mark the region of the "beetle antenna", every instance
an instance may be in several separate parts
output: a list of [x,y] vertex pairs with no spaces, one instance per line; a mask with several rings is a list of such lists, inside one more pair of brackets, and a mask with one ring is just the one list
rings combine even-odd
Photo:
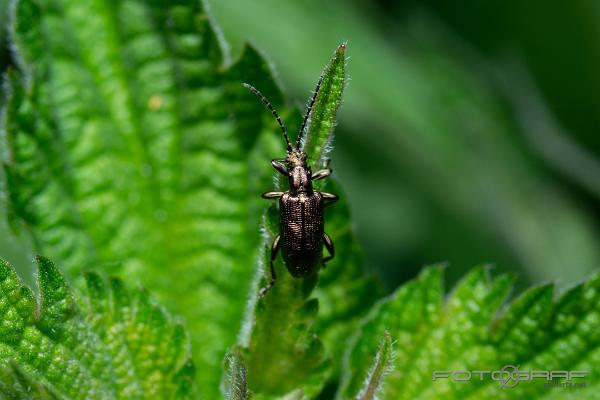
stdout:
[[297,139],[296,147],[299,151],[300,148],[301,140],[304,135],[307,123],[318,94],[322,83],[325,71],[323,71],[320,76],[316,86],[315,90],[311,99],[307,110]]
[[279,116],[276,111],[267,99],[254,87],[246,83],[242,85],[250,90],[261,99],[261,100],[268,108],[272,113],[276,119],[280,127],[286,142],[287,150],[288,154],[292,152],[292,147],[289,140],[286,130]]

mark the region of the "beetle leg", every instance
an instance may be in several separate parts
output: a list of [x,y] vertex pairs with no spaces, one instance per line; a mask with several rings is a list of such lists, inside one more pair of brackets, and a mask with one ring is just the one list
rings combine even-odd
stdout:
[[334,258],[335,254],[334,245],[330,237],[325,233],[324,236],[324,244],[326,248],[330,254],[329,256],[322,259],[322,267],[325,268],[327,262]]
[[339,200],[339,197],[336,195],[331,193],[325,192],[321,192],[322,197],[325,203],[325,205],[331,204]]
[[275,169],[283,175],[285,176],[289,176],[289,172],[281,161],[282,160],[273,160],[272,159],[271,164],[273,167]]
[[276,275],[274,267],[274,261],[277,256],[279,250],[280,244],[280,235],[277,235],[273,242],[271,249],[270,265],[271,279],[270,283],[266,286],[260,289],[259,293],[259,297],[263,297],[273,286],[276,280]]
[[266,192],[261,195],[261,197],[264,199],[276,199],[281,197],[282,195],[283,197],[284,192]]
[[328,168],[317,171],[313,176],[312,174],[311,180],[317,180],[322,179],[328,176],[332,173],[332,170]]

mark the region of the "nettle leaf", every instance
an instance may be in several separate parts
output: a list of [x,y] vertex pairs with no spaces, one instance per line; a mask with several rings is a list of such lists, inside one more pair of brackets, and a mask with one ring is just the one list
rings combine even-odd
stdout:
[[70,277],[79,277],[82,270],[97,269],[116,273],[149,288],[169,310],[186,318],[192,337],[199,390],[205,398],[217,398],[223,357],[240,328],[260,239],[260,216],[265,205],[258,194],[272,183],[269,163],[263,159],[257,164],[255,154],[264,154],[265,136],[273,136],[272,125],[264,123],[261,104],[242,87],[243,80],[255,84],[278,107],[284,100],[264,59],[252,47],[246,47],[239,60],[231,64],[201,1],[130,0],[115,2],[98,2],[74,0],[13,0],[10,40],[20,70],[7,76],[6,105],[2,111],[8,157],[4,161],[11,224],[30,233],[37,252],[58,260]]
[[[316,287],[315,294],[319,301],[319,315],[314,330],[319,333],[332,357],[333,365],[332,377],[337,378],[340,372],[340,361],[347,346],[347,338],[352,335],[359,322],[382,292],[381,286],[371,277],[365,275],[363,256],[353,229],[346,196],[334,177],[314,182],[315,189],[337,194],[341,199],[332,206],[325,209],[326,231],[335,243],[336,255],[319,276],[320,285]],[[330,164],[328,154],[332,147],[337,112],[341,104],[343,92],[347,84],[346,65],[346,44],[342,44],[337,49],[333,57],[322,73],[320,89],[309,117],[307,132],[303,145],[308,157],[308,163],[315,171],[325,167],[336,167]]]
[[39,298],[37,302],[31,290],[24,285],[10,266],[0,258],[0,384],[0,398],[68,399],[145,398],[178,399],[189,398],[192,391],[194,371],[187,337],[180,323],[174,321],[143,290],[127,291],[120,280],[114,279],[107,284],[94,272],[85,276],[85,288],[76,293],[71,290],[55,266],[47,258],[37,257]]
[[[299,127],[302,116],[286,105],[265,61],[253,48],[247,47],[239,60],[230,65],[201,3],[132,0],[104,5],[75,1],[15,1],[11,35],[21,73],[12,72],[7,78],[7,105],[3,111],[8,153],[5,165],[11,222],[31,234],[38,251],[61,261],[69,276],[77,277],[82,269],[101,269],[143,282],[171,310],[185,317],[190,328],[200,393],[209,399],[217,396],[221,360],[242,325],[244,308],[248,309],[242,342],[250,345],[248,357],[250,387],[258,393],[284,393],[301,386],[303,395],[316,394],[328,379],[335,379],[347,337],[381,289],[371,280],[365,280],[361,254],[352,231],[347,205],[343,201],[325,211],[328,231],[338,251],[316,293],[321,303],[322,318],[315,324],[318,301],[308,298],[317,278],[300,289],[278,261],[279,301],[260,305],[267,311],[253,313],[258,279],[250,286],[253,262],[266,246],[260,239],[260,216],[266,204],[258,195],[271,187],[272,175],[268,160],[282,154],[281,138],[259,102],[240,85],[244,80],[258,87],[280,111],[290,126]],[[341,45],[324,71],[322,86],[311,113],[305,145],[315,170],[323,166],[333,137],[333,130],[345,83],[345,45]],[[334,357],[332,370],[315,331],[323,337]],[[269,241],[276,234],[274,208],[270,209]],[[273,352],[269,335],[278,330],[283,338]],[[331,179],[322,188],[343,195]],[[273,316],[294,315],[278,325],[272,323]],[[276,373],[259,372],[268,363]],[[298,371],[294,381],[285,373]],[[46,320],[48,328],[61,321]],[[245,307],[249,286],[251,303]]]
[[[321,189],[339,194],[342,200],[325,210],[326,230],[335,243],[336,256],[319,275],[320,282],[315,291],[316,299],[309,297],[317,282],[317,276],[303,280],[291,278],[279,256],[275,264],[278,279],[275,286],[264,299],[257,301],[256,294],[271,278],[268,268],[271,244],[279,229],[277,204],[272,204],[265,216],[263,226],[264,237],[258,272],[251,291],[245,323],[240,338],[248,361],[249,387],[260,399],[287,394],[286,398],[310,398],[315,396],[326,383],[335,381],[339,373],[339,364],[347,339],[374,300],[381,294],[381,287],[372,279],[366,279],[360,250],[352,229],[348,207],[343,193],[333,178],[328,178]],[[308,126],[307,138],[304,143],[313,163],[313,171],[324,166],[332,138],[335,120],[346,78],[345,67],[345,45],[341,45],[323,71],[321,89],[316,99]],[[285,152],[282,137],[269,112],[263,112],[263,116],[271,121],[275,134],[258,140],[270,141],[259,148],[267,149],[261,155],[260,162],[282,156]],[[288,132],[298,132],[303,116],[299,110],[282,113]],[[285,190],[288,181],[275,174],[276,187]],[[325,342],[331,357],[325,356],[321,339]],[[261,191],[273,190],[271,186],[264,186]]]
[[[462,280],[443,303],[442,268],[432,267],[424,270],[418,278],[398,289],[394,294],[377,305],[363,324],[345,361],[346,373],[338,398],[348,398],[358,392],[365,379],[365,372],[359,367],[370,363],[380,338],[387,329],[394,340],[394,370],[384,377],[385,390],[381,399],[479,399],[484,398],[543,399],[591,398],[600,388],[600,273],[565,292],[555,302],[553,285],[544,285],[530,289],[513,301],[500,314],[498,309],[503,304],[510,288],[512,279],[509,275],[500,275],[492,280],[486,267],[476,268]],[[513,365],[521,371],[557,370],[568,371],[589,371],[584,380],[585,386],[577,388],[549,388],[544,380],[506,382],[514,387],[500,387],[500,383],[491,379],[479,379],[479,375],[467,382],[459,382],[448,379],[433,379],[433,371],[498,371],[507,365]]]
[[[336,123],[336,115],[342,101],[342,95],[346,85],[346,71],[345,73],[346,61],[345,55],[346,49],[346,44],[341,44],[337,49],[331,61],[326,67],[322,74],[322,78],[319,91],[309,116],[309,120],[307,124],[307,133],[303,140],[302,146],[308,157],[306,162],[316,170],[321,169],[327,161],[327,155],[330,150],[334,135],[333,134]],[[314,184],[321,183],[317,180]]]
[[[315,326],[315,318],[319,310],[319,300],[310,296],[317,282],[317,275],[302,279],[295,279],[288,273],[279,256],[276,261],[277,283],[264,298],[256,300],[257,291],[270,280],[269,265],[271,244],[279,229],[278,207],[273,203],[265,215],[263,227],[264,234],[263,252],[248,309],[247,321],[241,336],[241,343],[244,347],[248,364],[248,380],[251,391],[260,398],[268,398],[281,395],[314,397],[334,374],[330,367],[332,362],[325,354],[321,340],[316,335],[316,331],[331,339],[341,332],[347,334],[356,321],[352,317],[341,323],[347,313],[359,317],[361,306],[366,311],[369,301],[363,298],[365,303],[349,302],[335,308],[334,302],[337,296],[343,296],[353,291],[368,294],[371,287],[363,278],[362,260],[350,227],[347,205],[343,203],[331,207],[326,216],[326,227],[334,241],[341,257],[334,259],[322,274],[341,274],[335,285],[324,284],[316,294],[329,306],[320,323]],[[312,110],[305,143],[309,156],[317,155],[312,165],[321,167],[325,156],[324,145],[332,140],[336,112],[339,107],[346,77],[345,68],[345,45],[341,45],[323,72],[322,85]],[[289,118],[285,118],[288,131],[299,130],[302,115],[294,111]],[[283,139],[279,138],[278,153],[271,154],[270,159],[284,155]],[[287,182],[276,175],[279,188],[286,188]],[[341,354],[341,346],[331,346]],[[337,281],[330,278],[331,283]]]

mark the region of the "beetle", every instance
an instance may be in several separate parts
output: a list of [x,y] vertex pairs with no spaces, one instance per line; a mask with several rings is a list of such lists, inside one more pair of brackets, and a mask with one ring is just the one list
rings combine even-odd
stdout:
[[[275,238],[271,247],[270,264],[271,282],[259,291],[259,297],[264,296],[273,286],[277,279],[274,267],[274,262],[280,250],[285,264],[290,274],[295,278],[304,278],[315,274],[318,270],[319,265],[324,268],[327,262],[334,258],[335,254],[334,245],[330,237],[325,233],[323,212],[326,205],[336,202],[339,198],[336,194],[325,192],[320,192],[313,189],[312,181],[325,178],[331,174],[332,170],[327,167],[313,174],[310,167],[307,163],[307,154],[301,146],[307,123],[322,83],[323,75],[321,75],[308,107],[301,126],[296,144],[292,146],[283,123],[276,111],[265,97],[256,88],[246,83],[242,84],[260,98],[276,119],[282,132],[286,143],[287,153],[285,159],[272,159],[271,164],[276,171],[289,179],[289,190],[285,192],[266,192],[261,195],[263,199],[277,199],[279,203],[279,233]],[[323,257],[323,245],[329,253],[328,257]]]

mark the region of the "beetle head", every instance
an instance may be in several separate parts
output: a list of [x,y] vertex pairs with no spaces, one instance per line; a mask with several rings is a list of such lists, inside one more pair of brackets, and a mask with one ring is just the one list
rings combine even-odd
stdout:
[[305,167],[306,165],[307,154],[302,150],[298,149],[294,149],[290,152],[288,152],[286,159],[285,159],[291,168],[298,167]]

